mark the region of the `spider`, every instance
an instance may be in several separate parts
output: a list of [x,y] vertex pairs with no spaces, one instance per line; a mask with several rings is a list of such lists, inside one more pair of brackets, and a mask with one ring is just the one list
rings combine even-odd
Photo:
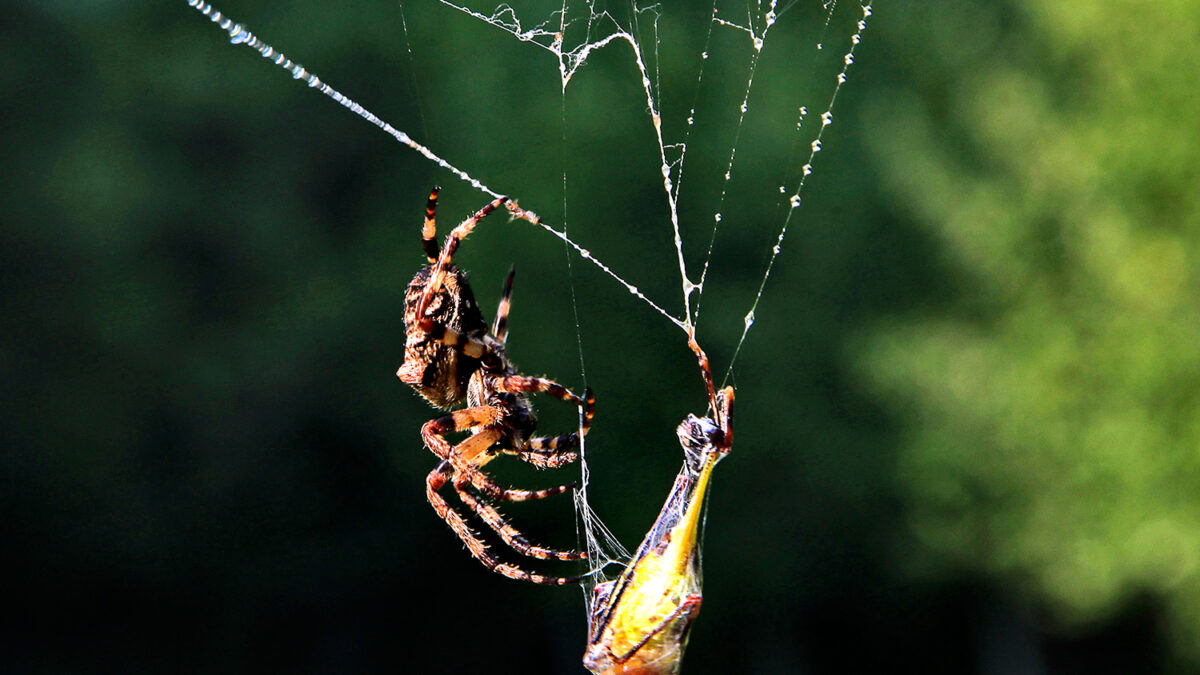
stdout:
[[[451,231],[440,251],[436,238],[435,212],[439,188],[435,187],[428,198],[422,240],[428,263],[418,271],[406,290],[404,319],[406,335],[404,360],[396,375],[437,408],[450,408],[465,401],[467,406],[425,423],[420,433],[427,447],[441,460],[426,479],[427,498],[438,515],[452,528],[474,557],[490,569],[509,578],[559,586],[585,578],[545,576],[497,560],[463,518],[439,493],[450,482],[461,501],[509,546],[523,555],[544,560],[579,560],[587,557],[586,553],[556,550],[535,545],[509,524],[491,502],[539,499],[573,489],[573,483],[540,490],[502,488],[482,471],[482,467],[500,454],[511,454],[540,468],[559,468],[577,459],[576,448],[594,418],[594,399],[589,387],[582,398],[550,379],[520,375],[504,354],[514,269],[508,273],[490,334],[464,272],[451,261],[456,250],[480,220],[509,201],[499,196]],[[584,408],[580,430],[556,437],[534,436],[536,418],[528,395],[541,392]],[[452,446],[445,435],[469,430],[469,437]]]

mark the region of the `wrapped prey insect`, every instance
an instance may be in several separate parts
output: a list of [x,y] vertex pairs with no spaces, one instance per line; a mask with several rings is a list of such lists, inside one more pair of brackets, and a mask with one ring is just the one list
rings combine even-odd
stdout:
[[726,388],[711,397],[713,416],[701,418],[691,415],[678,426],[677,434],[686,458],[660,514],[619,578],[597,585],[593,593],[588,645],[583,663],[594,675],[666,675],[678,673],[691,626],[699,612],[702,600],[699,555],[701,518],[711,474],[717,462],[731,451],[733,388]]

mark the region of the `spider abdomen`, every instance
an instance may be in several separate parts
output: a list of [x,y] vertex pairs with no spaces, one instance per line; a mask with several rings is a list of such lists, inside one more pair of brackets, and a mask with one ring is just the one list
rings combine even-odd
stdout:
[[[469,379],[479,369],[480,361],[447,344],[428,332],[418,329],[417,307],[429,282],[433,266],[428,264],[418,272],[408,286],[405,298],[405,325],[407,330],[404,361],[397,375],[436,407],[447,408],[466,399]],[[449,263],[444,269],[442,285],[427,303],[426,315],[434,324],[467,337],[480,338],[486,333],[487,326],[476,300],[462,270]]]

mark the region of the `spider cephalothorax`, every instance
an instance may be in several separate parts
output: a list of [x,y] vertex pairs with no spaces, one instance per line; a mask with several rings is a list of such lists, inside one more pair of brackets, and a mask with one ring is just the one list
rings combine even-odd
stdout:
[[[539,583],[562,584],[578,581],[579,577],[552,577],[530,572],[496,559],[459,513],[448,504],[438,491],[451,482],[460,500],[517,552],[537,559],[572,560],[586,558],[584,553],[549,549],[531,544],[502,517],[491,501],[521,501],[549,496],[571,489],[571,484],[533,491],[502,488],[480,469],[499,454],[510,454],[541,468],[560,467],[578,458],[573,450],[587,431],[594,415],[594,401],[589,388],[582,399],[553,380],[520,375],[505,355],[506,324],[514,274],[510,270],[490,333],[463,271],[452,263],[453,252],[479,221],[508,200],[500,196],[452,230],[440,251],[436,239],[435,211],[438,188],[429,196],[422,239],[429,264],[420,270],[409,285],[405,300],[406,344],[404,362],[396,375],[434,405],[445,409],[465,402],[468,406],[425,423],[421,432],[426,445],[442,460],[427,478],[427,496],[432,506],[484,565],[505,576]],[[535,436],[536,418],[527,395],[541,392],[584,407],[580,430],[557,437]],[[453,446],[444,437],[450,433],[468,431],[470,436]]]

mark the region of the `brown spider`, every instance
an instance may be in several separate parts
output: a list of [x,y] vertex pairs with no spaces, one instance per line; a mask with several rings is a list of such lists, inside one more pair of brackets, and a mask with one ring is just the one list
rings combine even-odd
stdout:
[[[405,356],[396,375],[436,407],[449,408],[466,400],[467,407],[427,422],[420,431],[426,446],[442,460],[427,478],[427,497],[437,514],[449,524],[474,557],[490,569],[507,577],[545,584],[568,584],[584,578],[543,576],[497,560],[456,510],[438,493],[448,482],[452,484],[460,500],[517,552],[530,557],[548,560],[576,560],[586,558],[586,553],[556,550],[533,545],[509,524],[490,501],[522,501],[542,498],[573,489],[571,484],[534,491],[502,488],[480,469],[500,454],[510,454],[541,468],[561,467],[577,459],[576,447],[594,417],[594,399],[589,387],[582,400],[562,385],[547,379],[520,375],[505,354],[506,328],[514,271],[508,273],[491,334],[463,271],[452,262],[453,253],[481,219],[508,201],[506,197],[496,198],[450,232],[440,253],[436,238],[435,211],[439,188],[434,187],[428,199],[422,237],[428,263],[415,275],[406,292],[404,321],[406,329]],[[533,436],[537,420],[527,395],[536,391],[585,407],[580,430],[556,437]],[[452,447],[445,435],[469,430],[468,437]]]

